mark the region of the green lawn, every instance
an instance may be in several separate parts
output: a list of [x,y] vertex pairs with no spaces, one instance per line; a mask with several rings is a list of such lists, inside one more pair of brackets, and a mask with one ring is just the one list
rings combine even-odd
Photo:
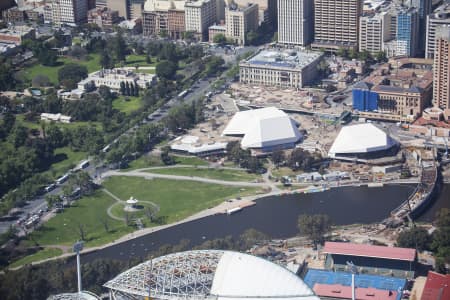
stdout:
[[[76,128],[81,126],[96,127],[98,131],[99,130],[101,131],[103,130],[103,126],[100,122],[88,121],[74,121],[76,122],[68,123],[55,123],[58,127],[63,128]],[[20,124],[30,129],[36,129],[40,130],[41,128],[41,122],[40,120],[32,121],[28,121],[24,119],[24,115],[23,114],[20,114],[16,115],[16,121],[20,122]]]
[[[35,241],[42,245],[53,245],[57,244],[70,245],[80,239],[79,230],[79,223],[84,226],[86,234],[86,246],[90,247],[101,245],[116,239],[132,231],[132,227],[125,226],[124,222],[111,219],[107,214],[107,208],[116,202],[116,201],[102,191],[98,190],[92,196],[84,197],[76,202],[75,206],[65,209],[65,211],[55,216],[37,230],[33,232],[29,238],[29,242]],[[110,229],[107,233],[101,220],[106,220]]]
[[126,60],[125,65],[128,66],[156,66],[157,63],[156,62],[155,58],[152,58],[152,63],[148,64],[146,61],[146,56],[144,55],[139,55],[131,54],[126,57]]
[[128,101],[125,100],[125,96],[120,96],[113,101],[113,108],[125,113],[128,114],[141,108],[142,104],[141,97],[128,96],[126,97],[130,100]]
[[61,249],[57,248],[46,248],[44,249],[39,251],[34,254],[24,257],[16,261],[9,265],[10,268],[14,268],[23,265],[28,264],[32,262],[38,261],[57,256],[61,255],[63,253]]
[[281,168],[276,168],[272,170],[272,176],[276,177],[289,176],[294,176],[297,174],[301,173],[301,171],[297,171],[295,172],[291,169],[287,167],[279,167]]
[[[132,219],[141,218],[141,221],[147,226],[154,226],[154,224],[151,224],[145,214],[145,209],[148,207],[152,207],[152,204],[145,202],[139,202],[138,205],[140,207],[137,211],[131,212],[130,211],[130,216]],[[115,216],[120,218],[124,218],[125,213],[124,209],[126,204],[122,203],[116,203],[111,210],[111,213]]]
[[[131,170],[144,168],[160,166],[164,166],[164,165],[159,156],[151,155],[145,155],[129,163],[129,167],[124,170]],[[189,165],[201,165],[205,166],[208,165],[208,162],[197,157],[193,156],[178,156],[174,155],[174,157],[176,164]]]
[[30,67],[28,67],[24,70],[27,78],[31,80],[37,75],[44,75],[48,77],[53,84],[58,84],[58,71],[64,64],[69,63],[75,63],[86,66],[89,73],[93,72],[97,70],[101,69],[100,62],[99,64],[100,58],[99,54],[89,54],[87,60],[78,60],[66,57],[62,57],[58,58],[58,65],[54,66],[44,66],[40,64],[36,64]]
[[210,168],[212,169],[198,168],[186,168],[180,167],[178,168],[154,169],[147,171],[153,173],[174,175],[187,176],[193,176],[230,181],[253,181],[262,177],[255,174],[251,174],[244,171],[233,170],[223,169],[218,169]]
[[152,201],[160,206],[160,212],[158,215],[164,219],[164,223],[171,223],[185,218],[204,209],[218,205],[226,199],[241,195],[252,193],[255,194],[257,189],[251,188],[242,189],[238,187],[225,186],[195,182],[195,190],[193,187],[194,183],[190,181],[179,181],[160,179],[149,180],[141,178],[114,176],[105,181],[103,185],[111,192],[122,199],[127,199],[131,196],[143,201]]
[[75,152],[70,149],[70,147],[62,147],[64,148],[59,148],[54,151],[55,157],[63,159],[63,160],[57,162],[51,165],[50,173],[51,172],[56,174],[55,177],[59,177],[65,173],[71,168],[77,165],[81,161],[87,158],[87,153],[83,152]]

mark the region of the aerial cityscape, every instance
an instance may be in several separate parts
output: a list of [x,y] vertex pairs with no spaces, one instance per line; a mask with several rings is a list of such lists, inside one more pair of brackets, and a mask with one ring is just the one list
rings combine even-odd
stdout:
[[247,299],[328,300],[450,300],[450,0],[0,0],[0,299],[103,300]]

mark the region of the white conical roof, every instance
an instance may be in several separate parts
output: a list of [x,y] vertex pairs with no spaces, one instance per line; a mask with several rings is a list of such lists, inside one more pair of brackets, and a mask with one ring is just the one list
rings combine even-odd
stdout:
[[329,156],[334,157],[340,153],[350,154],[353,153],[365,153],[389,149],[389,148],[398,143],[382,130],[370,123],[363,123],[365,124],[360,124],[343,127],[340,131],[329,151]]

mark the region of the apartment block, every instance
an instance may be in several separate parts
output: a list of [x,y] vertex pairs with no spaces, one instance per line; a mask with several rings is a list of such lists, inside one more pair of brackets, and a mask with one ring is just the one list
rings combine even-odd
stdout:
[[359,51],[367,51],[373,54],[383,51],[385,42],[391,39],[390,29],[391,27],[390,23],[391,17],[385,12],[373,15],[365,15],[360,18],[359,39]]
[[278,0],[278,42],[287,45],[296,45],[305,46],[311,43],[313,39],[314,13],[314,0]]
[[314,49],[324,49],[330,51],[335,51],[340,48],[354,49],[358,49],[359,18],[362,12],[362,0],[314,0],[314,42],[311,47]]
[[49,23],[59,26],[64,24],[74,26],[82,24],[87,22],[88,0],[50,0],[45,7],[44,16],[44,20]]
[[182,33],[185,32],[185,12],[184,8],[185,2],[184,0],[173,0],[169,1],[165,0],[150,0],[145,3],[143,14],[143,35],[146,36],[163,35],[174,39],[178,39],[182,37]]
[[208,40],[208,28],[219,21],[217,17],[217,0],[192,0],[186,2],[185,7],[185,26],[186,30],[194,33],[199,40]]
[[231,39],[238,45],[246,45],[246,34],[251,31],[257,30],[259,21],[258,20],[258,5],[251,3],[243,7],[239,7],[234,3],[230,3],[225,9],[225,14],[226,36]]
[[450,109],[450,59],[449,55],[450,51],[450,26],[448,25],[437,27],[436,34],[433,71],[434,71],[433,82],[433,105],[442,109]]
[[436,27],[444,25],[450,25],[450,0],[446,0],[443,4],[436,9],[433,13],[427,16],[426,35],[426,49],[425,56],[428,58],[433,58],[435,49]]

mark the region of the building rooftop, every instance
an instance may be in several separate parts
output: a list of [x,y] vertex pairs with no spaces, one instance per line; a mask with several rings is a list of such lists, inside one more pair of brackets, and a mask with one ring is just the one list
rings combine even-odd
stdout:
[[264,50],[249,58],[245,63],[256,65],[260,65],[280,68],[301,69],[303,68],[322,56],[322,52],[305,51],[295,50],[289,49],[291,50]]
[[129,298],[130,295],[160,299],[230,299],[234,300],[245,299],[256,299],[319,300],[312,290],[295,274],[284,268],[261,258],[246,254],[236,252],[219,250],[196,250],[176,253],[153,259],[138,265],[120,274],[103,286],[110,289],[112,294]]
[[447,299],[450,299],[450,275],[446,275],[440,274],[429,270],[425,286],[422,295],[421,300]]
[[[344,243],[338,242],[326,242],[322,251],[323,253],[345,255],[368,257],[398,260],[410,261],[414,261],[416,257],[416,250],[409,248],[390,247],[384,246],[379,246],[363,244]],[[371,136],[369,133],[367,136]]]

